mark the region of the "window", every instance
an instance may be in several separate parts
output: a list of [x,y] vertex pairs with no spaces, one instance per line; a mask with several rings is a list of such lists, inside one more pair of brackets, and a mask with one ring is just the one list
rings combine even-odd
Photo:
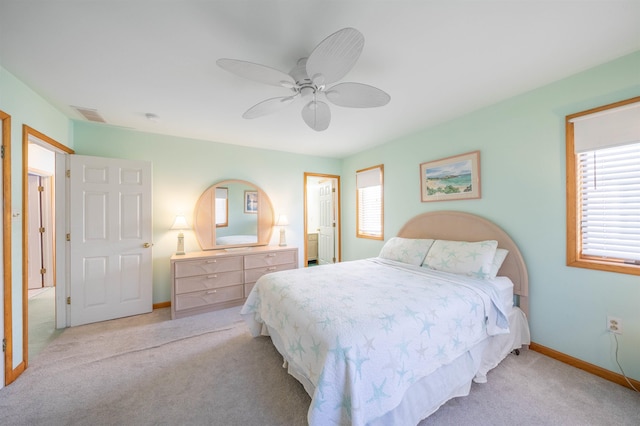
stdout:
[[215,189],[215,219],[216,227],[228,227],[228,188],[220,187]]
[[567,193],[567,264],[571,266],[640,275],[640,96],[632,99],[571,115],[566,117]]
[[357,171],[356,176],[357,197],[356,198],[357,220],[357,237],[383,240],[383,234],[383,165],[380,165]]

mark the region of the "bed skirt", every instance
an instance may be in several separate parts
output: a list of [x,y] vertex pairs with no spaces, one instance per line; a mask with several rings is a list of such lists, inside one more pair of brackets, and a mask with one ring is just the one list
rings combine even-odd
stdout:
[[[369,423],[370,426],[386,426],[390,424],[417,424],[423,419],[429,416],[450,399],[468,395],[470,391],[472,381],[484,384],[487,380],[487,373],[498,365],[509,353],[530,343],[530,335],[525,313],[515,306],[509,314],[510,334],[491,336],[476,345],[449,364],[445,365],[412,385],[405,394],[401,403],[394,409],[382,416]],[[299,381],[310,396],[314,394],[315,388],[296,365],[284,356],[283,344],[278,333],[274,330],[263,325],[262,334],[270,337],[275,347],[284,359],[284,365],[290,374]]]

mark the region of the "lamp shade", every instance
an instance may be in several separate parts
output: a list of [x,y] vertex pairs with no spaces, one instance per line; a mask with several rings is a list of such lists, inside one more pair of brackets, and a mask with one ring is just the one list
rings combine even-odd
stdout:
[[285,226],[289,225],[288,219],[286,215],[281,215],[283,214],[279,215],[276,224],[276,226]]
[[177,215],[175,218],[174,222],[170,229],[175,230],[182,230],[189,229],[189,226],[185,217],[185,216],[181,215]]

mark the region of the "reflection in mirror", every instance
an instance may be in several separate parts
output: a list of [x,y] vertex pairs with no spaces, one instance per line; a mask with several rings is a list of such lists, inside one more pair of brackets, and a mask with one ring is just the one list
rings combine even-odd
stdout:
[[215,190],[215,220],[216,228],[227,227],[228,225],[228,188],[224,187],[217,187]]
[[[256,244],[258,232],[257,221],[257,200],[255,196],[253,200],[253,209],[248,210],[247,206],[251,201],[247,200],[246,192],[256,193],[253,187],[242,183],[230,183],[224,188],[216,188],[216,245]],[[226,206],[227,211],[223,211]],[[221,198],[218,198],[220,193]]]
[[230,247],[240,247],[262,245],[268,245],[273,227],[273,210],[269,199],[263,191],[249,182],[237,180],[229,180],[213,185],[204,192],[199,199],[195,209],[194,226],[195,233],[202,249],[206,250]]

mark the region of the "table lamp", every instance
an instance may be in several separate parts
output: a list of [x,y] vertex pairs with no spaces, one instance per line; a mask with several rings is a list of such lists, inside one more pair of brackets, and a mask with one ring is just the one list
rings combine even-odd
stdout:
[[277,220],[276,225],[280,227],[280,239],[279,246],[286,246],[285,230],[285,226],[289,225],[288,219],[286,215],[279,215]]
[[170,229],[173,230],[179,230],[177,248],[176,255],[185,255],[184,246],[184,235],[182,231],[183,230],[189,229],[185,216],[181,215],[176,215],[174,222]]

